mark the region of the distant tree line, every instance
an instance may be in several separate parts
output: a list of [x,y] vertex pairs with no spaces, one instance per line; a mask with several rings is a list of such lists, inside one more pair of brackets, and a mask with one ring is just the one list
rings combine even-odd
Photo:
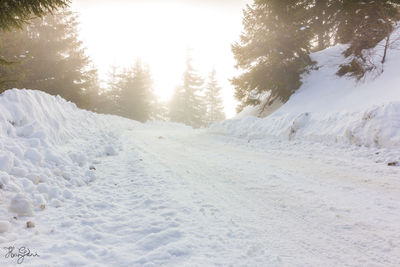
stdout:
[[78,37],[78,15],[66,9],[57,10],[66,6],[68,1],[39,0],[35,1],[10,1],[0,2],[0,15],[10,10],[12,16],[0,17],[0,93],[11,88],[24,88],[41,90],[53,95],[58,95],[77,104],[78,107],[102,113],[114,114],[143,122],[150,120],[169,120],[183,123],[195,127],[204,126],[212,122],[224,119],[222,100],[220,94],[221,89],[217,84],[215,71],[211,73],[209,82],[203,89],[203,79],[198,76],[191,65],[190,55],[187,61],[187,68],[183,76],[182,85],[178,86],[174,96],[169,104],[159,102],[154,93],[150,68],[138,60],[129,68],[111,67],[106,85],[100,83],[97,71],[86,54],[81,42]]
[[171,121],[184,123],[193,127],[198,127],[205,126],[213,122],[224,120],[225,118],[221,96],[221,89],[216,80],[216,70],[211,71],[208,81],[204,88],[204,80],[196,72],[192,65],[189,51],[188,53],[186,63],[186,69],[183,75],[182,84],[177,87],[169,104],[169,116]]
[[120,69],[114,66],[111,69],[108,76],[107,86],[102,89],[98,97],[99,101],[96,107],[96,111],[103,113],[113,114],[143,122],[152,119],[159,119],[157,110],[158,102],[153,90],[153,83],[149,67],[145,65],[138,59],[133,66],[129,68]]
[[163,103],[159,102],[154,94],[153,83],[149,67],[144,65],[139,61],[130,69],[120,69],[114,66],[109,70],[107,86],[100,94],[102,103],[99,103],[95,111],[123,116],[129,118],[144,122],[148,120],[167,120],[182,123],[197,128],[225,119],[221,95],[222,88],[218,86],[215,69],[211,72],[208,83],[204,86],[204,80],[200,77],[192,66],[190,56],[188,53],[186,68],[183,76],[181,85],[177,86],[173,96],[169,103]]
[[391,36],[400,18],[400,0],[311,0],[254,0],[253,4],[247,6],[244,12],[243,24],[244,30],[240,37],[240,41],[233,44],[232,49],[237,63],[236,67],[243,72],[232,79],[232,83],[235,87],[235,96],[241,102],[238,111],[249,105],[257,105],[264,101],[267,105],[278,99],[284,102],[301,86],[301,75],[316,67],[316,63],[309,57],[311,52],[319,51],[337,44],[348,44],[347,48],[343,53],[345,60],[338,68],[337,75],[353,77],[359,81],[369,72],[377,68],[376,63],[372,62],[365,52],[383,41],[383,47],[380,63],[384,65],[387,55],[387,51],[393,43]]

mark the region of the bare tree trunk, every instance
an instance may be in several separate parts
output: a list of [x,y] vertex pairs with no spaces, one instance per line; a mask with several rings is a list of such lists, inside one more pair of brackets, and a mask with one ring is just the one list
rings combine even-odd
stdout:
[[385,39],[386,39],[384,50],[384,52],[383,57],[381,63],[384,64],[386,60],[387,52],[389,48],[390,42],[390,34],[391,36],[390,32],[386,37]]

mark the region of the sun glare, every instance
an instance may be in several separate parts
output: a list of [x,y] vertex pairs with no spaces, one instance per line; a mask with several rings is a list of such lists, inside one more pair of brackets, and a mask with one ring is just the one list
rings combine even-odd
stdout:
[[181,82],[182,74],[185,68],[186,52],[188,46],[192,52],[193,64],[203,77],[207,77],[208,73],[215,67],[217,71],[220,84],[223,88],[225,111],[230,118],[235,112],[235,102],[233,98],[233,89],[228,80],[235,74],[233,57],[229,46],[238,38],[241,28],[241,20],[240,9],[235,13],[219,8],[214,9],[186,4],[161,3],[157,4],[119,3],[110,1],[88,7],[74,6],[79,11],[82,25],[81,36],[89,54],[99,68],[100,76],[104,79],[111,65],[122,66],[130,66],[138,58],[150,66],[155,84],[155,92],[160,100],[165,101],[169,100],[176,86]]

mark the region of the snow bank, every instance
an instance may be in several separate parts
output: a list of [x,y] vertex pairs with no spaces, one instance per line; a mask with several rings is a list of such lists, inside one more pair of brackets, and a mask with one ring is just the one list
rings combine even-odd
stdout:
[[272,136],[288,140],[293,140],[297,139],[330,143],[340,143],[353,144],[363,146],[381,148],[400,148],[400,102],[395,102],[372,107],[362,112],[336,112],[324,114],[322,113],[308,113],[279,115],[275,115],[261,119],[254,117],[249,117],[239,120],[229,120],[212,126],[209,131],[213,133],[228,135],[245,138],[250,140],[266,138]]
[[55,97],[39,91],[13,89],[7,91],[0,95],[0,210],[1,232],[11,231],[6,222],[15,223],[13,216],[31,216],[49,207],[57,207],[69,199],[73,198],[73,194],[69,189],[78,186],[85,186],[96,179],[96,174],[92,166],[101,161],[102,157],[113,156],[122,148],[115,130],[119,123],[125,123],[129,121],[118,117],[101,115],[78,109],[75,105],[59,97]]
[[[232,135],[249,139],[260,139],[272,136],[288,140],[298,139],[311,141],[352,144],[369,147],[386,148],[400,148],[400,75],[398,75],[398,66],[400,62],[400,50],[389,50],[388,60],[384,67],[385,71],[378,78],[374,79],[372,74],[364,81],[358,83],[352,79],[340,78],[335,75],[339,65],[344,60],[341,54],[345,46],[339,45],[311,55],[318,63],[319,69],[303,77],[303,85],[286,103],[271,115],[265,118],[247,117],[227,121],[210,126],[209,132],[219,134]],[[375,57],[379,57],[380,52],[378,48],[375,52]]]

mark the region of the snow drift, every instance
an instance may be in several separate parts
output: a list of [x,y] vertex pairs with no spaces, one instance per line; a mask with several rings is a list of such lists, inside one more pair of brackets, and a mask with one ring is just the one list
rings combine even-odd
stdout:
[[121,118],[101,115],[78,109],[73,103],[66,101],[60,97],[55,97],[39,91],[13,89],[7,91],[0,95],[0,214],[0,231],[8,231],[10,222],[14,216],[31,216],[49,206],[58,207],[65,201],[72,198],[71,188],[86,185],[96,179],[95,169],[94,165],[102,160],[101,158],[113,155],[122,149],[114,130],[120,122],[125,124],[127,120]]
[[[352,144],[369,147],[384,148],[400,148],[400,77],[398,73],[398,66],[400,62],[400,50],[391,50],[388,55],[388,60],[385,66],[385,71],[376,79],[372,78],[373,74],[364,81],[358,83],[352,79],[340,78],[335,74],[340,63],[344,60],[341,52],[346,48],[342,44],[311,55],[313,59],[318,62],[318,69],[303,77],[303,85],[286,103],[271,115],[265,118],[258,118],[250,116],[235,119],[212,125],[209,130],[212,133],[237,136],[249,139],[260,139],[273,136],[288,140],[305,140],[329,143]],[[379,55],[379,51],[376,51],[375,55]]]

